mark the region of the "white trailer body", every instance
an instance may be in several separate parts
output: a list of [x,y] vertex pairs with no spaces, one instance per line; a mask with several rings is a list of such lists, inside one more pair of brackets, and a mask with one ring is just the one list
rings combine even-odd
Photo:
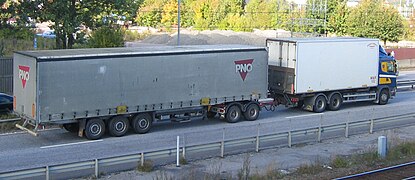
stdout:
[[[284,68],[291,68],[293,71],[293,85],[285,83],[286,87],[280,87],[286,90],[285,93],[297,94],[329,91],[369,87],[374,87],[378,85],[379,49],[379,41],[374,39],[346,38],[309,38],[305,39],[289,39],[275,40],[269,39],[267,43],[269,54],[269,65]],[[284,74],[280,74],[284,78]]]
[[289,39],[267,39],[267,44],[269,55],[269,91],[278,104],[283,104],[290,107],[299,107],[316,112],[322,112],[327,108],[331,110],[338,110],[343,102],[372,101],[381,104],[386,104],[390,98],[394,97],[396,90],[396,74],[397,72],[394,58],[389,56],[383,52],[379,45],[379,41],[375,39],[353,38],[293,38]]

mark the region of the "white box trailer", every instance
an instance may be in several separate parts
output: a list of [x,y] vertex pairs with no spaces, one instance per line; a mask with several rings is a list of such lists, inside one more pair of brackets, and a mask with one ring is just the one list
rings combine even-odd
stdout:
[[[70,131],[77,131],[81,134],[85,133],[88,139],[96,139],[101,137],[106,128],[114,136],[124,135],[130,123],[138,134],[147,132],[151,126],[152,121],[167,119],[178,121],[186,121],[194,117],[211,117],[218,114],[224,117],[230,122],[237,122],[242,116],[249,120],[255,120],[260,110],[258,100],[267,96],[267,50],[263,47],[255,47],[240,45],[208,45],[206,46],[186,46],[176,47],[168,46],[129,48],[81,49],[16,52],[14,56],[14,93],[15,99],[14,110],[28,119],[24,125],[32,124],[36,127],[43,124],[60,124]],[[26,130],[24,126],[18,126]]]
[[[392,76],[396,82],[396,70],[389,72],[381,72],[379,66],[381,65],[379,56],[380,48],[378,39],[352,38],[291,38],[289,39],[268,39],[266,43],[269,51],[269,85],[270,91],[276,95],[276,98],[280,104],[300,106],[305,103],[305,108],[309,110],[320,112],[324,110],[326,104],[330,110],[337,110],[343,102],[365,101],[372,100],[377,101],[380,93],[385,87],[388,99],[393,94],[396,88],[396,84],[390,83],[389,85],[379,84],[379,73]],[[319,103],[321,108],[316,108]],[[380,103],[385,103],[384,100]]]

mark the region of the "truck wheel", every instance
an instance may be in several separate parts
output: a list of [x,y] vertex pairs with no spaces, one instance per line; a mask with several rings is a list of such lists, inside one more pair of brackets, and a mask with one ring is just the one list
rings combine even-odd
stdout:
[[231,123],[235,123],[239,121],[241,118],[241,112],[240,108],[236,105],[233,105],[229,107],[226,113],[226,118],[227,122]]
[[69,132],[73,133],[78,132],[79,128],[79,124],[77,123],[68,123],[70,124],[65,124],[64,123],[63,128]]
[[382,89],[379,95],[379,103],[380,105],[384,105],[388,103],[389,97],[389,93],[388,89]]
[[208,119],[212,119],[216,117],[215,116],[218,114],[215,112],[209,112],[211,111],[207,112],[206,116],[207,116]]
[[327,103],[326,104],[326,100],[324,96],[321,95],[319,96],[315,99],[315,102],[313,107],[313,111],[317,113],[321,113],[321,112],[325,111]]
[[132,121],[132,125],[135,132],[141,134],[147,133],[150,129],[152,125],[152,119],[150,115],[145,113],[146,114],[139,114],[134,117]]
[[129,123],[127,118],[122,116],[116,116],[112,118],[108,121],[108,130],[111,136],[119,137],[125,135],[128,131],[129,127]]
[[330,97],[328,108],[333,111],[335,111],[339,110],[342,104],[342,98],[340,94],[333,94],[335,95],[331,96],[331,99]]
[[85,128],[85,134],[87,139],[94,140],[101,138],[104,135],[105,131],[105,124],[103,120],[101,119],[95,118],[87,121]]
[[251,121],[253,121],[257,119],[258,118],[260,109],[258,105],[256,104],[250,104],[246,109],[245,113],[244,111],[244,116],[246,120]]

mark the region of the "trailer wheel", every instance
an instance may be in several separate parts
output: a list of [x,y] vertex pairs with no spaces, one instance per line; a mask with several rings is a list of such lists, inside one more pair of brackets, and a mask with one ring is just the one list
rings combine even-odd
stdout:
[[108,121],[108,130],[111,136],[119,137],[125,135],[128,131],[129,127],[129,123],[127,118],[122,116],[116,116],[112,118]]
[[150,115],[146,113],[142,114],[139,114],[134,117],[132,121],[132,125],[135,132],[141,134],[147,133],[150,129],[152,125],[152,119]]
[[95,118],[87,121],[85,128],[85,134],[87,139],[94,140],[101,138],[104,135],[105,131],[105,124],[103,120],[101,119]]
[[218,114],[215,112],[209,112],[211,111],[207,112],[206,116],[207,116],[208,119],[212,119],[216,117],[215,116]]
[[240,108],[236,105],[233,105],[229,107],[226,113],[226,118],[227,122],[231,123],[235,123],[239,121],[241,118],[241,112]]
[[380,105],[384,105],[388,103],[389,99],[389,93],[388,89],[384,88],[386,89],[382,89],[379,95],[379,103]]
[[333,111],[335,111],[339,110],[342,104],[342,98],[340,94],[335,94],[331,96],[329,102],[328,108]]
[[324,96],[323,95],[319,95],[315,100],[314,106],[313,107],[313,111],[317,113],[321,113],[321,112],[325,111],[327,103],[326,104],[326,100]]
[[77,123],[68,123],[70,124],[65,124],[64,123],[63,128],[69,132],[73,133],[78,132],[79,128],[79,124]]
[[260,109],[258,105],[253,103],[254,104],[251,104],[247,107],[245,113],[244,111],[244,116],[246,120],[251,121],[253,121],[257,119],[258,118]]

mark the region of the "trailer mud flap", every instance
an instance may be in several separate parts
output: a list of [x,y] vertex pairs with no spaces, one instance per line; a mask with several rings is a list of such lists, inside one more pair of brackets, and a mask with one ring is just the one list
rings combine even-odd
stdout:
[[83,137],[84,133],[84,131],[86,124],[86,119],[81,119],[83,120],[79,120],[79,126],[78,135],[79,137]]

